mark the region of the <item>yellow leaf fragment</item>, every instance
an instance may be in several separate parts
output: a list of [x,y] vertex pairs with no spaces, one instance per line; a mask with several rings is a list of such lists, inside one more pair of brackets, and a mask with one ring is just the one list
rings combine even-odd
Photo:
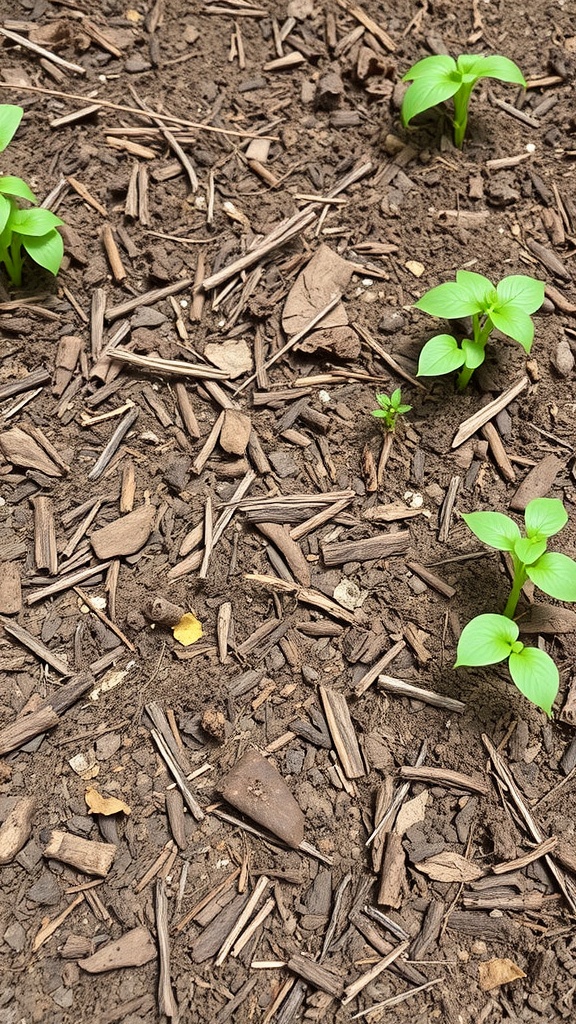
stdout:
[[125,802],[114,797],[103,797],[94,787],[89,787],[85,793],[85,800],[90,812],[94,814],[101,814],[105,816],[113,815],[122,812],[129,816],[131,809]]
[[137,24],[142,20],[142,16],[137,10],[133,9],[126,9],[125,16],[127,20],[135,24]]
[[174,638],[184,646],[188,646],[198,641],[203,635],[202,625],[193,613],[186,613],[174,627],[172,627]]
[[416,277],[418,278],[422,276],[425,270],[425,266],[421,262],[414,260],[408,260],[404,265],[406,269]]
[[517,979],[526,977],[526,975],[513,961],[507,958],[498,958],[487,961],[478,963],[479,975],[479,984],[481,989],[485,991],[501,986]]

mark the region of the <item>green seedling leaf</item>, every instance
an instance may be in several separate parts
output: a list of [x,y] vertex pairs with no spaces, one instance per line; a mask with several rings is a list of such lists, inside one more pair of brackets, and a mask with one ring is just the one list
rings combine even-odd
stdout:
[[524,515],[527,537],[538,537],[549,538],[558,533],[566,524],[568,520],[568,515],[561,500],[552,498],[535,498],[527,504]]
[[534,564],[526,566],[526,572],[529,578],[545,593],[558,600],[572,602],[576,601],[576,562],[564,554],[556,552],[546,552]]
[[49,271],[56,277],[63,258],[63,239],[57,230],[53,229],[42,236],[29,236],[22,239],[22,246],[35,262]]
[[516,686],[524,696],[551,717],[553,704],[559,690],[559,673],[556,665],[551,657],[545,652],[533,647],[523,647],[519,653],[511,653],[509,659],[509,668],[511,676]]
[[464,364],[465,358],[463,351],[459,347],[455,338],[450,335],[444,334],[433,337],[426,343],[420,353],[417,375],[422,376],[435,376],[448,373],[458,368]]
[[11,220],[11,224],[13,231],[23,236],[29,236],[39,237],[45,235],[56,227],[62,225],[63,221],[50,211],[43,208],[31,208],[33,209],[21,210],[17,209],[13,213]]
[[502,306],[501,308],[492,310],[489,315],[494,326],[504,334],[521,344],[527,354],[531,351],[534,335],[534,325],[529,315],[522,310],[514,306]]
[[18,177],[10,176],[0,177],[0,194],[21,198],[31,202],[36,202],[36,197],[25,181]]
[[532,564],[543,555],[546,550],[547,544],[546,538],[531,537],[526,538],[522,538],[514,545],[514,553],[518,560],[526,566]]
[[536,312],[543,303],[545,295],[545,284],[525,275],[511,275],[502,279],[496,289],[499,303],[514,305],[529,314]]
[[465,366],[472,370],[476,369],[485,361],[485,349],[483,345],[470,339],[463,339],[461,344],[465,359]]
[[482,614],[471,620],[463,629],[458,643],[455,667],[466,666],[478,667],[498,663],[509,657],[519,634],[519,629],[516,623],[504,616],[493,614]]
[[0,235],[4,230],[9,220],[12,210],[12,205],[9,200],[0,194]]
[[475,81],[481,78],[494,78],[504,82],[526,86],[525,78],[517,65],[509,59],[500,55],[486,56],[477,56],[461,55],[457,61],[457,68],[465,73],[473,76]]
[[517,544],[522,538],[517,524],[510,518],[502,513],[485,511],[479,511],[461,515],[467,525],[479,540],[498,550],[514,551]]
[[24,111],[22,107],[8,104],[0,105],[0,152],[6,149],[13,137],[22,119]]
[[[467,316],[481,311],[483,307],[476,294],[467,285],[458,280],[454,282],[446,282],[431,289],[414,304],[416,308],[421,309],[431,315],[448,319],[453,319]],[[491,289],[493,287],[487,280],[487,284]],[[458,277],[463,272],[458,272]]]

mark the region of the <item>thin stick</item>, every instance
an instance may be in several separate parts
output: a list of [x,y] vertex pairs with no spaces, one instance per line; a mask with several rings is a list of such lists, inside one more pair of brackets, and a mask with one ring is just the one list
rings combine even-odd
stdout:
[[168,934],[168,903],[164,880],[160,878],[156,882],[155,902],[156,924],[158,940],[159,962],[158,999],[158,1008],[160,1013],[165,1015],[169,1018],[178,1019],[178,1009],[174,996],[170,979],[170,950]]
[[270,883],[270,880],[263,874],[256,885],[252,894],[238,919],[224,942],[221,946],[215,961],[215,967],[221,967],[251,916],[264,892]]
[[501,411],[526,388],[529,382],[528,377],[524,376],[497,398],[474,414],[461,424],[455,436],[451,446],[454,449],[470,438],[475,433]]
[[58,56],[47,49],[31,41],[24,36],[0,26],[0,33],[13,42],[42,56],[58,66],[82,75],[86,74],[86,68],[68,61]]

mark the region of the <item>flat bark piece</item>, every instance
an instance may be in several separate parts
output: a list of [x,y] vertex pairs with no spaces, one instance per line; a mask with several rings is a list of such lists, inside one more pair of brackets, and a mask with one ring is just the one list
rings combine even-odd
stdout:
[[515,511],[524,511],[527,505],[532,499],[542,497],[548,494],[555,480],[557,475],[564,466],[564,462],[554,455],[547,455],[534,467],[530,470],[513,495],[510,501],[510,508]]
[[154,959],[157,954],[156,947],[149,931],[144,927],[137,927],[125,933],[118,939],[111,942],[100,948],[92,955],[83,960],[78,961],[79,966],[88,973],[95,974],[126,967],[136,967],[144,965]]
[[221,343],[207,343],[204,349],[204,355],[207,360],[219,369],[226,372],[229,377],[233,380],[245,373],[250,373],[253,368],[253,360],[251,351],[245,340],[227,340]]
[[60,467],[53,462],[39,444],[28,433],[17,427],[0,433],[0,449],[9,463],[28,469],[35,469],[51,477],[62,477],[63,473]]
[[90,538],[92,546],[97,558],[104,560],[111,558],[131,555],[136,553],[144,546],[150,535],[157,510],[151,505],[144,505],[139,508],[93,532]]
[[359,356],[361,349],[360,339],[352,327],[348,326],[338,326],[314,331],[296,346],[297,350],[306,353],[311,354],[320,349],[329,351],[333,355],[341,359],[355,359]]
[[553,635],[576,632],[576,613],[570,609],[543,603],[539,603],[532,606],[516,620],[521,633]]
[[236,409],[224,409],[224,418],[221,430],[219,440],[220,445],[227,454],[240,456],[245,454],[249,442],[252,427],[250,416]]
[[574,727],[576,724],[576,678],[573,678],[570,685],[565,701],[559,716],[561,721],[565,722]]
[[[282,326],[286,335],[290,337],[302,331],[319,312],[337,295],[342,295],[351,280],[353,269],[352,265],[336,253],[327,245],[323,243],[296,280],[287,297],[282,316]],[[321,321],[321,329],[345,327],[349,324],[345,308],[342,303],[338,303]]]
[[392,907],[397,909],[401,906],[403,890],[406,883],[405,855],[402,843],[402,836],[395,832],[391,832],[386,835],[385,848],[382,863],[380,879],[380,885],[377,900],[379,905]]
[[20,569],[19,565],[14,562],[0,562],[0,614],[9,615],[18,614],[22,609],[22,591]]
[[223,797],[234,807],[271,832],[291,847],[298,848],[304,839],[304,815],[280,774],[272,764],[255,750],[250,749],[239,759],[220,785],[219,789]]
[[117,847],[111,844],[88,840],[63,831],[53,830],[50,834],[50,838],[44,851],[44,856],[66,863],[87,874],[105,877],[108,873],[117,851]]
[[350,714],[347,702],[344,694],[326,687],[321,686],[319,690],[329,731],[344,772],[348,779],[363,777],[366,773],[354,727]]
[[19,800],[0,827],[0,866],[10,863],[28,840],[31,834],[33,819],[37,809],[37,799],[33,796],[25,796]]
[[220,912],[194,940],[190,948],[190,957],[194,963],[201,963],[215,956],[239,918],[247,903],[249,898],[248,894],[242,894],[237,896],[226,906]]
[[322,554],[325,565],[329,567],[356,561],[362,562],[387,558],[392,555],[400,554],[407,550],[410,539],[410,533],[406,530],[396,532],[363,540],[327,543],[321,546]]
[[311,582],[310,567],[300,547],[290,536],[288,528],[278,523],[261,522],[256,524],[259,531],[276,546],[283,555],[296,580],[305,587],[309,587]]
[[337,998],[341,997],[345,988],[341,978],[331,970],[301,953],[295,953],[288,962],[288,968],[316,988],[328,993]]
[[461,855],[447,850],[416,864],[416,869],[434,880],[444,882],[455,882],[459,883],[475,881],[484,874],[484,870]]

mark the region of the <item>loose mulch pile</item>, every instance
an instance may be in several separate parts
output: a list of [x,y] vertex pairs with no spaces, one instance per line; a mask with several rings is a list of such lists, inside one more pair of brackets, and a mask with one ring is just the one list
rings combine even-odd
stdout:
[[[529,1022],[572,1020],[576,987],[575,612],[526,590],[520,610],[523,634],[553,654],[562,685],[552,721],[520,696],[502,668],[453,670],[462,625],[481,611],[501,611],[509,585],[506,562],[476,541],[459,514],[493,508],[516,516],[538,494],[562,498],[571,520],[553,546],[573,556],[576,550],[575,387],[576,238],[574,81],[576,36],[568,5],[400,0],[398,4],[256,0],[157,1],[24,0],[0,6],[0,101],[24,106],[25,119],[2,159],[2,174],[19,174],[64,222],[65,260],[57,279],[28,265],[21,290],[1,284],[0,857],[1,1024],[170,1021],[287,1023],[300,1021]],[[547,282],[531,355],[501,338],[464,394],[451,378],[416,381],[417,354],[438,325],[412,307],[419,295],[469,267],[494,279],[522,272]],[[434,52],[499,52],[518,62],[529,82],[526,92],[486,79],[475,89],[464,150],[453,149],[448,112],[432,111],[407,131],[400,126],[401,76],[417,59]],[[371,415],[376,393],[399,387],[412,408],[390,442]]]

